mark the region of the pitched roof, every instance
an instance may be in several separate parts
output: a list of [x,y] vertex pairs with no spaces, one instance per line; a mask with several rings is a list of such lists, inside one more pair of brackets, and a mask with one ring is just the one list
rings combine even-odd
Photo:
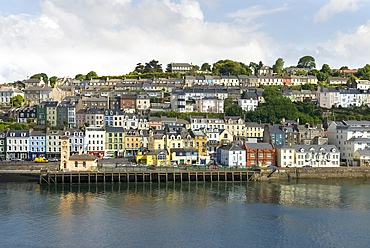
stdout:
[[247,150],[248,149],[274,149],[274,146],[272,144],[268,143],[246,143]]

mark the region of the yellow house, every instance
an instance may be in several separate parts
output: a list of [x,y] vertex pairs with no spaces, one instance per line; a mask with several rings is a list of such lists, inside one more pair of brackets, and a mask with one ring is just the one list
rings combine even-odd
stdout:
[[219,134],[219,144],[228,144],[233,141],[233,135],[226,129],[222,130]]
[[254,122],[247,122],[244,128],[245,137],[250,137],[260,139],[262,139],[263,135],[264,128],[263,128],[262,124],[261,124]]
[[148,150],[153,151],[159,149],[167,149],[167,140],[166,136],[162,130],[158,131],[154,130],[149,132],[148,143]]
[[244,117],[235,117],[231,116],[227,117],[226,116],[224,117],[225,123],[225,128],[234,136],[244,136],[244,130],[245,122]]
[[199,131],[191,131],[192,137],[193,135],[194,143],[194,149],[195,147],[198,151],[199,156],[207,156],[207,137],[203,132]]
[[136,159],[137,163],[142,164],[152,165],[161,166],[169,166],[170,164],[170,157],[167,151],[165,150],[153,150],[155,151],[150,151],[145,154],[144,154],[140,152],[139,153],[136,157]]
[[370,150],[358,150],[354,153],[353,157],[354,165],[362,167],[369,167],[370,165]]
[[53,126],[57,126],[57,111],[58,101],[46,101],[48,102],[44,102],[45,109],[46,113],[46,119],[52,127]]
[[68,154],[70,154],[69,137],[65,136],[64,136],[62,137],[61,138],[61,159],[60,168],[61,170],[76,171],[90,171],[96,168],[97,166],[97,160],[98,160],[96,156],[89,154],[82,154],[82,150],[79,151],[79,154],[75,154],[71,156]]

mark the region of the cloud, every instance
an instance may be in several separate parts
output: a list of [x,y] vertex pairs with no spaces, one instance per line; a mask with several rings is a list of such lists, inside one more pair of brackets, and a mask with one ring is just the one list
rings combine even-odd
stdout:
[[255,19],[261,16],[279,12],[284,11],[289,9],[288,5],[284,4],[283,6],[278,8],[272,9],[266,9],[264,6],[260,5],[253,6],[249,8],[241,9],[237,10],[236,12],[230,13],[226,15],[227,17],[232,18],[239,22],[248,23],[254,19]]
[[331,0],[318,10],[319,11],[314,14],[313,19],[315,23],[322,22],[323,22],[334,16],[334,15],[348,10],[353,11],[360,9],[361,5],[362,4],[359,4],[360,0]]
[[144,63],[154,59],[158,59],[165,69],[167,63],[174,62],[192,62],[197,65],[206,62],[213,63],[220,59],[231,59],[247,62],[264,60],[269,57],[269,48],[273,40],[267,35],[260,32],[253,32],[247,27],[224,23],[206,22],[198,1],[184,0],[179,3],[174,3],[167,0],[162,1],[152,0],[133,1],[117,0],[67,0],[63,1],[53,0],[44,0],[40,4],[42,10],[40,14],[34,15],[10,15],[5,17],[0,14],[0,53],[2,57],[0,64],[0,82],[6,82],[23,79],[37,73],[44,72],[51,76],[73,76],[79,73],[86,73],[92,70],[96,71],[99,75],[121,75],[132,71],[138,62]]

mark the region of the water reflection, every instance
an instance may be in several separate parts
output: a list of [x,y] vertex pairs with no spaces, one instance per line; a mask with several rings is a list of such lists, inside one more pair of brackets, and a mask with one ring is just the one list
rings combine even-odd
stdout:
[[224,205],[238,203],[252,204],[265,203],[299,207],[320,208],[346,208],[369,209],[370,190],[370,181],[365,179],[349,179],[345,180],[312,180],[261,182],[237,183],[169,183],[165,184],[145,183],[120,184],[116,183],[110,184],[60,185],[40,186],[40,194],[52,197],[59,197],[59,209],[61,214],[69,216],[85,211],[90,208],[92,204],[98,201],[100,203],[104,202],[107,207],[123,207],[129,212],[136,212],[137,207],[143,204],[143,200],[147,204],[155,203],[179,205],[190,202],[199,207],[206,206],[211,204]]

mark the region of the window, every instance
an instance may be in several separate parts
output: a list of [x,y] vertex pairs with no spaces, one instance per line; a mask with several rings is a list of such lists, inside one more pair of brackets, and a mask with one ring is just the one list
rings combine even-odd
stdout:
[[263,157],[262,158],[264,157],[264,153],[259,153],[259,157]]
[[271,153],[267,153],[267,157],[270,158],[272,157],[272,154]]
[[251,155],[250,153],[251,157],[255,158],[253,157],[255,157],[255,153],[251,153]]
[[75,168],[79,167],[78,166],[78,162],[76,160],[75,162]]

